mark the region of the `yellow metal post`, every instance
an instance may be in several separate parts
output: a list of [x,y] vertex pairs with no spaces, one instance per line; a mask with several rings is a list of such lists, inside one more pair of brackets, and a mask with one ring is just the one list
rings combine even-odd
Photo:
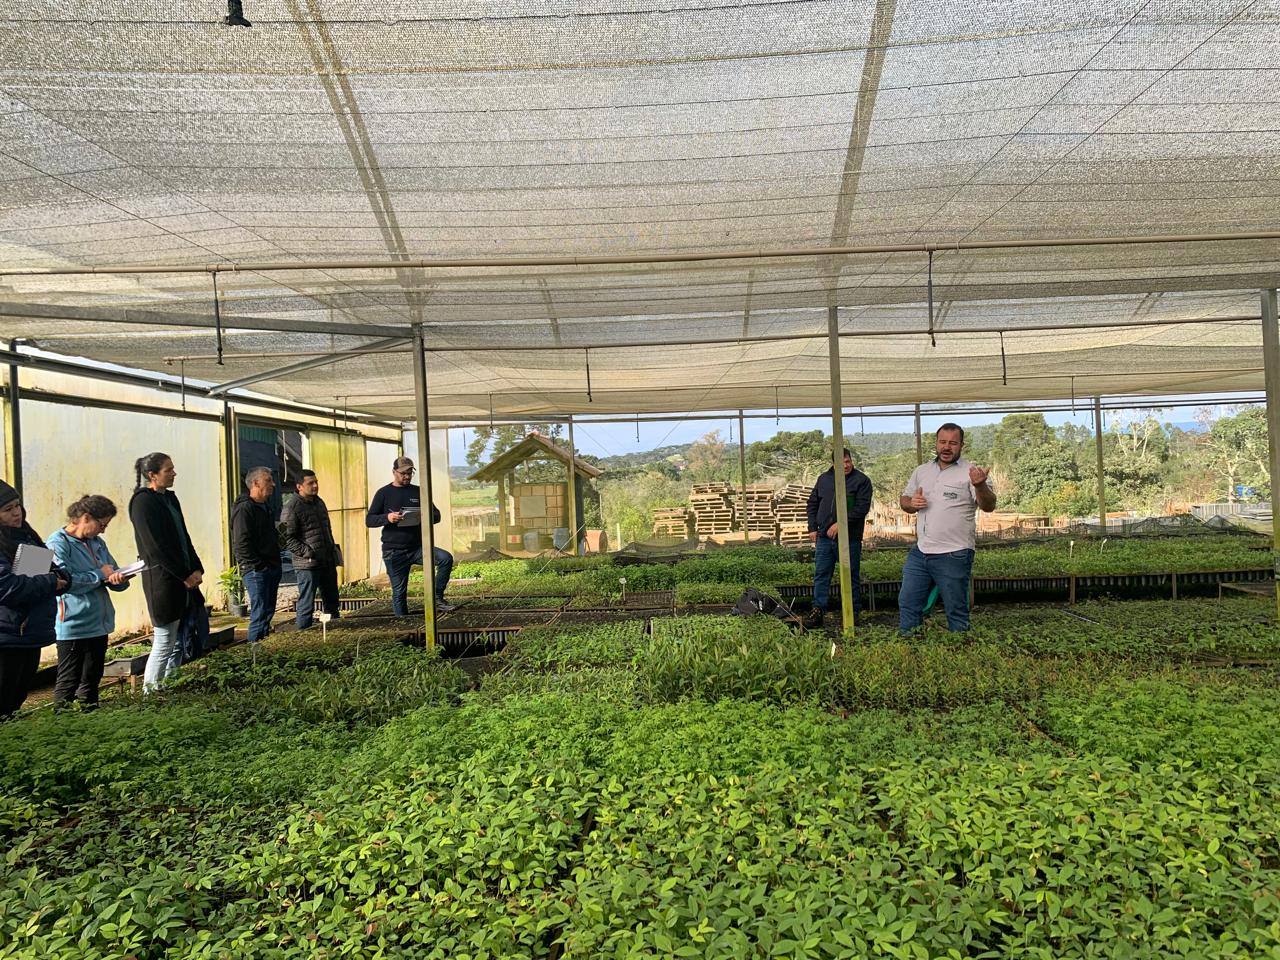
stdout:
[[922,465],[924,461],[923,445],[921,427],[921,412],[920,403],[914,404],[914,428],[917,466]]
[[[23,494],[23,469],[21,425],[20,370],[18,364],[10,364],[8,370],[9,401],[7,410],[9,417],[8,427],[7,464],[10,485],[21,495]],[[9,350],[15,356],[18,352],[17,341],[10,341]]]
[[577,484],[575,460],[576,452],[573,419],[571,415],[568,419],[568,435],[569,457],[567,465],[567,514],[570,536],[569,547],[572,555],[577,556],[579,552],[579,531],[580,521],[577,508]]
[[741,520],[745,543],[749,544],[750,536],[747,519],[747,478],[745,456],[744,421],[744,412],[740,409],[738,413],[739,441],[739,460],[741,484],[740,500]]
[[832,416],[832,448],[838,528],[838,564],[841,599],[843,632],[851,638],[854,634],[854,609],[850,543],[848,526],[849,522],[847,497],[844,493],[843,451],[844,445],[842,407],[841,365],[837,306],[828,306],[828,343]]
[[1278,326],[1277,289],[1268,289],[1261,292],[1261,313],[1263,329],[1264,371],[1268,432],[1273,534],[1273,572],[1276,576],[1277,617],[1280,622],[1280,512],[1277,508],[1277,495],[1280,482],[1280,330]]
[[428,415],[428,390],[425,359],[425,340],[421,325],[414,324],[412,348],[418,451],[417,461],[420,473],[421,509],[421,532],[423,556],[424,610],[424,634],[428,651],[435,649],[435,574],[433,558],[434,538],[431,510],[432,487],[429,426]]
[[1105,488],[1102,413],[1100,397],[1095,395],[1094,402],[1094,409],[1096,456],[1098,480],[1097,492],[1099,515],[1099,529],[1100,535],[1105,537],[1107,528]]

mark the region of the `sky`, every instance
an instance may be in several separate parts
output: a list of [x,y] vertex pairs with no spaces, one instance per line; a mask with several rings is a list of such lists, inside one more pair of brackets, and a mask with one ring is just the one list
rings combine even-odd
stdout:
[[[719,430],[722,441],[738,440],[737,414],[711,420],[674,418],[669,421],[640,423],[638,437],[636,424],[575,422],[575,442],[580,452],[603,457],[650,450],[661,446],[694,442],[709,432]],[[746,439],[748,443],[770,438],[780,431],[802,432],[817,429],[830,431],[830,418],[814,416],[781,417],[779,424],[772,410],[748,411],[767,415],[760,419],[746,419]],[[1177,407],[1161,407],[1161,401],[1197,401],[1196,397],[1152,398],[1151,410],[1161,420],[1188,428],[1193,424],[1199,411],[1207,406],[1218,415],[1229,413],[1235,404],[1208,403]],[[1006,412],[998,411],[971,415],[943,414],[922,416],[922,432],[927,435],[947,420],[954,420],[966,428],[1000,421]],[[913,416],[868,416],[864,420],[866,432],[913,432]],[[1045,414],[1046,422],[1055,427],[1070,421],[1093,429],[1092,405],[1083,401],[1075,412],[1050,412]],[[470,429],[452,429],[450,433],[450,462],[454,465],[465,464],[465,447],[474,435]],[[1145,416],[1146,406],[1104,411],[1104,426],[1117,417],[1128,419]],[[863,426],[856,414],[845,417],[844,430],[847,436],[855,437]],[[1253,399],[1256,395],[1242,395],[1237,400]]]

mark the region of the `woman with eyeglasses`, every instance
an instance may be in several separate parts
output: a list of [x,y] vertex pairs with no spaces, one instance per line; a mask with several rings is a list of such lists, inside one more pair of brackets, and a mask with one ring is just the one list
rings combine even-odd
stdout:
[[105,496],[85,494],[67,508],[68,523],[49,538],[48,545],[70,576],[70,587],[60,599],[56,627],[58,666],[54,692],[55,708],[78,701],[88,709],[97,705],[108,640],[115,627],[115,611],[109,592],[127,590],[128,578],[117,570],[117,563],[101,536],[117,513],[116,505]]

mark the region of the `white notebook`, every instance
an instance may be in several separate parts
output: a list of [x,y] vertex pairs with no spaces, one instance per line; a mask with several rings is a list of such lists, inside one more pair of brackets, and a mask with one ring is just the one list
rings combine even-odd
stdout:
[[55,559],[54,551],[47,548],[25,543],[19,545],[16,552],[13,573],[25,576],[36,576],[50,573]]

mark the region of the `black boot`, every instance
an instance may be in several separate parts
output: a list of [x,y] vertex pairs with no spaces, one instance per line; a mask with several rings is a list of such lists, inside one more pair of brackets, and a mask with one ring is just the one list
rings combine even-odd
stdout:
[[804,619],[803,624],[806,629],[820,629],[823,627],[825,611],[821,608],[814,607]]

